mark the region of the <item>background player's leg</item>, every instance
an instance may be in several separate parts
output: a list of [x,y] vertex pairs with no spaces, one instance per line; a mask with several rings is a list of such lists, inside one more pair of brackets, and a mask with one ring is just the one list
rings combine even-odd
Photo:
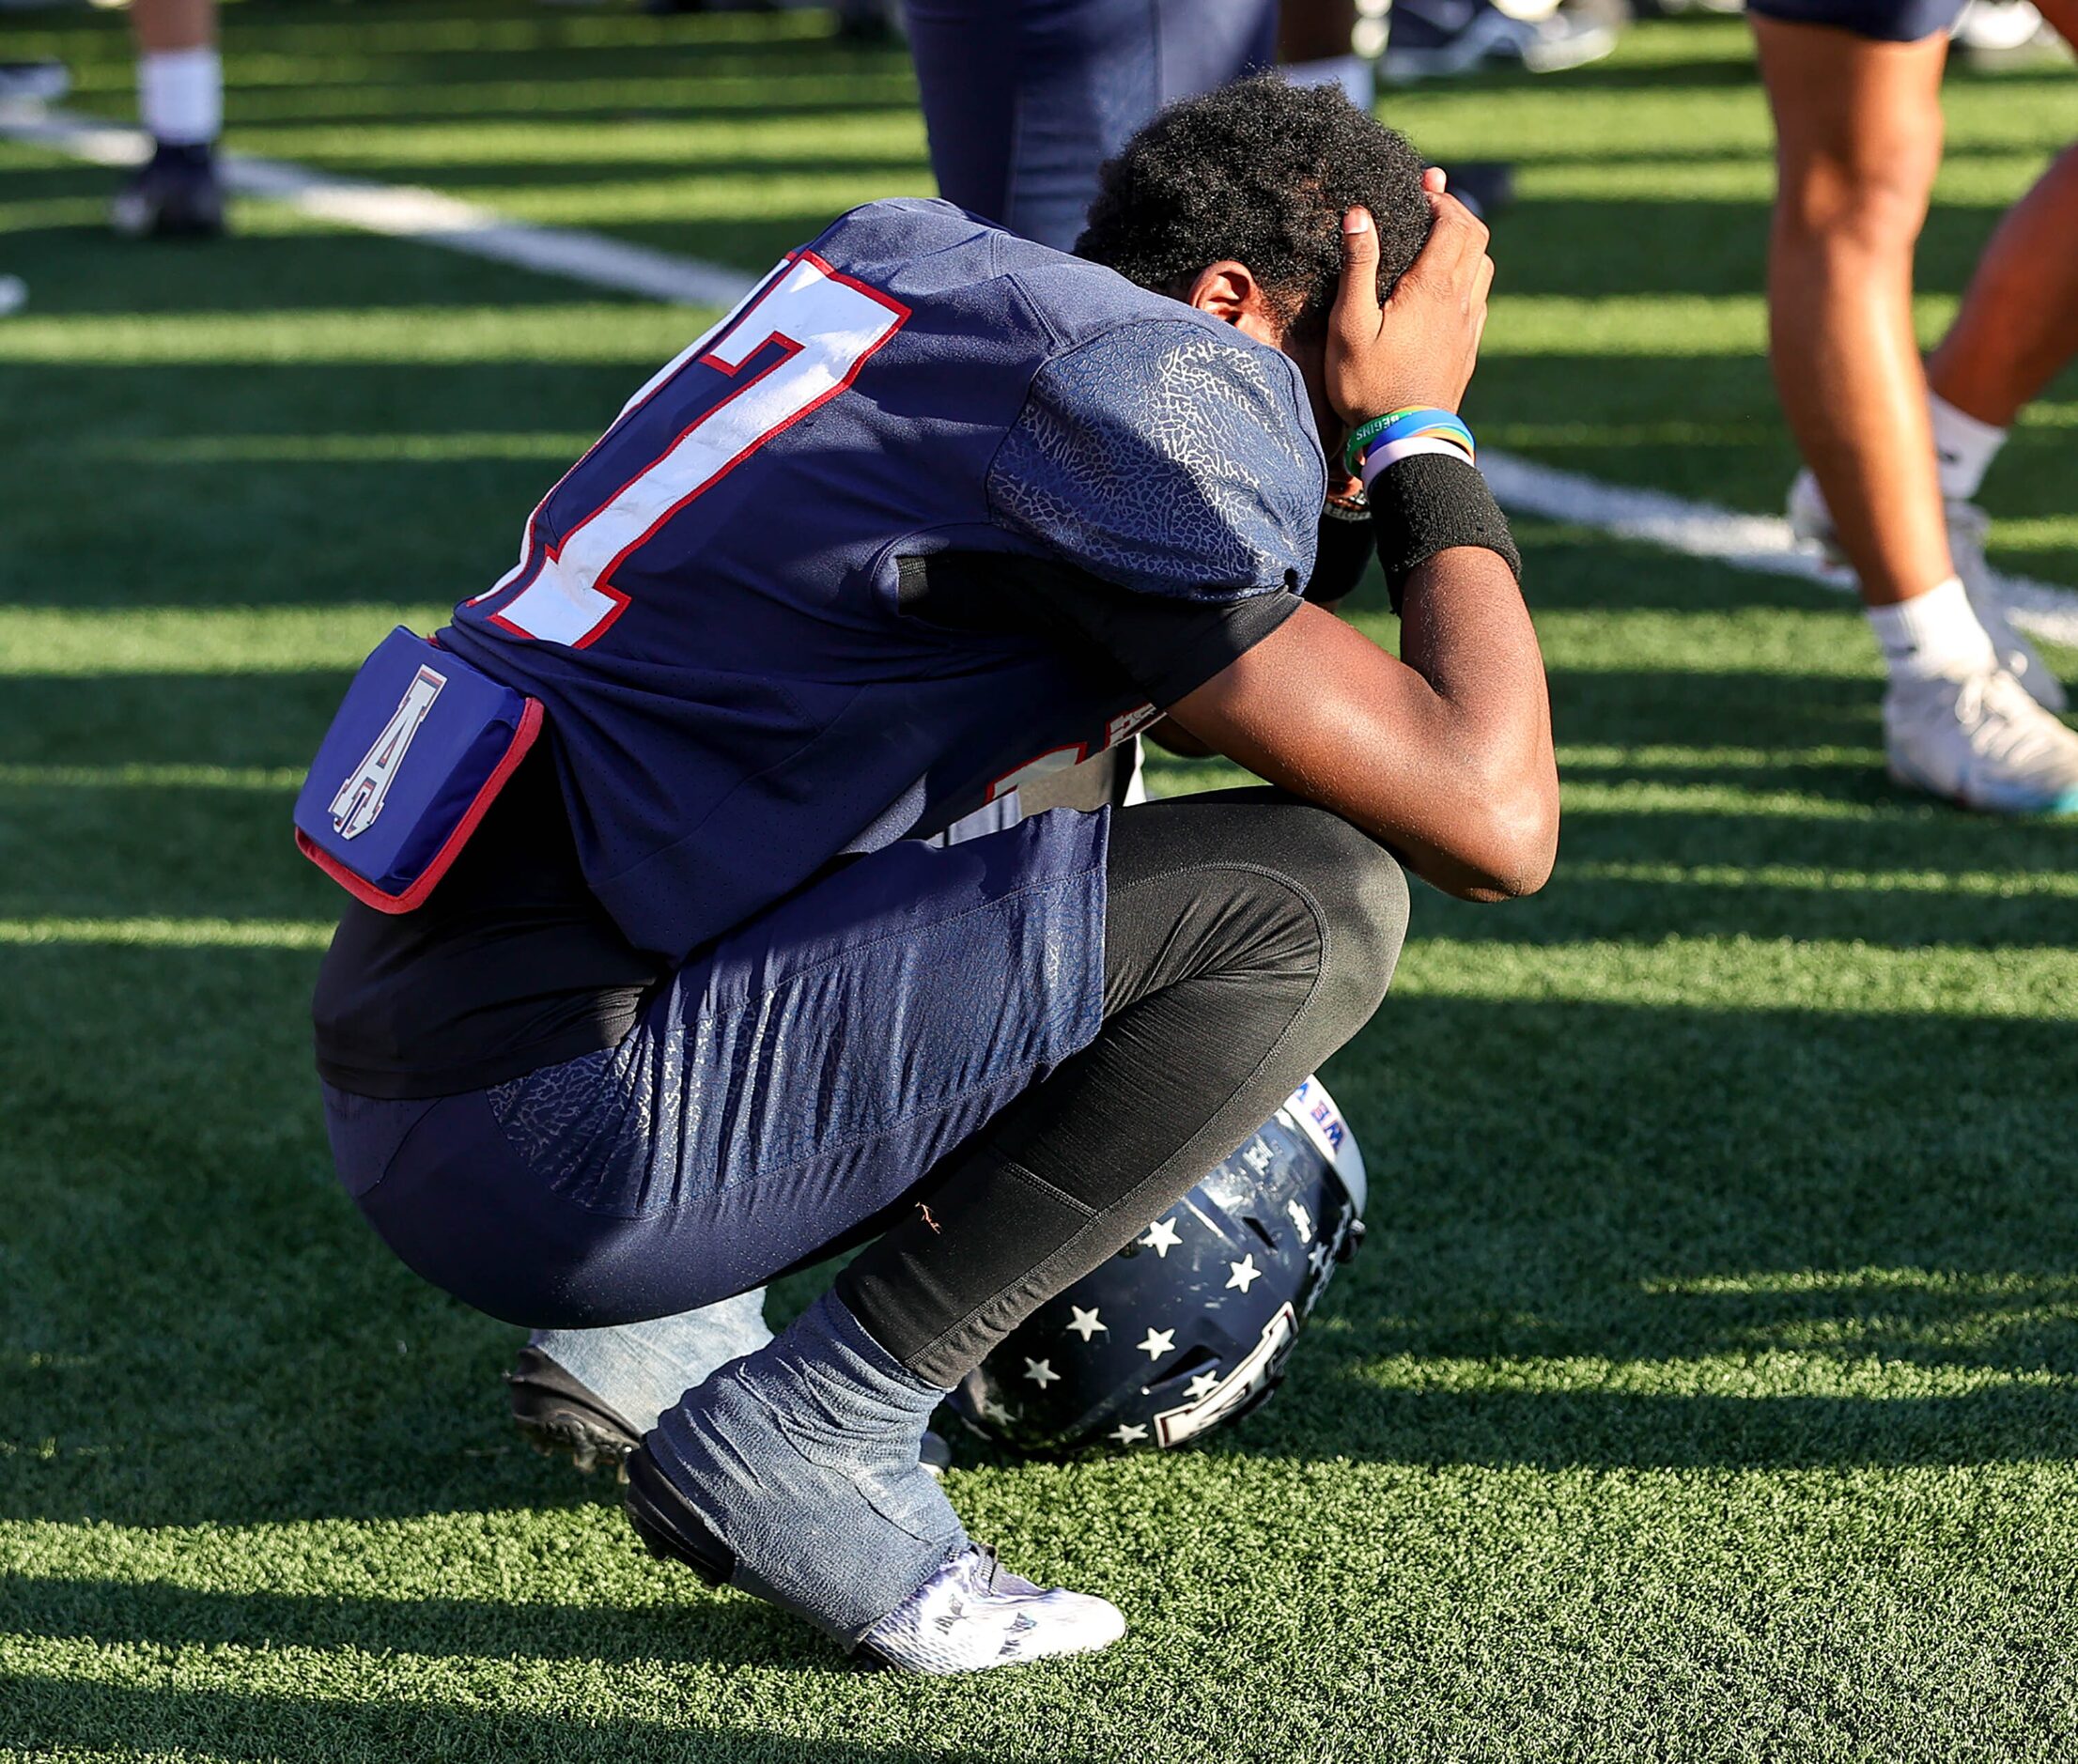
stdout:
[[1097,168],[1161,107],[1276,62],[1276,0],[909,0],[906,14],[935,175],[944,196],[1043,244],[1071,250],[1094,193]]
[[1777,132],[1778,189],[1771,235],[1768,279],[1771,361],[1786,417],[1822,491],[1838,536],[1869,605],[1890,605],[1925,594],[1951,575],[1926,404],[1926,384],[1912,323],[1913,254],[1941,156],[1939,85],[1946,51],[1945,37],[1911,43],[1875,42],[1841,30],[1756,16],[1753,25]]
[[1986,248],[1948,334],[1928,361],[1930,404],[1941,493],[1946,501],[1952,560],[2005,664],[2051,712],[2068,708],[2067,695],[2041,655],[2014,631],[2003,610],[2003,589],[1983,553],[1990,522],[1973,500],[2017,415],[2078,352],[2078,147],[2066,151],[2003,221]]
[[1071,249],[1093,196],[1097,167],[1156,107],[1155,0],[909,0],[906,14],[936,177],[944,196],[1038,242]]
[[1286,79],[1295,85],[1337,84],[1356,106],[1370,111],[1376,98],[1375,66],[1354,46],[1357,17],[1355,0],[1286,0],[1278,12],[1278,51]]
[[215,0],[132,0],[132,23],[137,49],[140,120],[154,141],[154,158],[127,182],[111,207],[115,229],[130,236],[207,236],[223,230],[225,207],[212,159],[222,125],[223,85]]
[[131,9],[133,34],[141,54],[181,53],[199,47],[213,47],[216,39],[216,0],[133,0]]
[[1007,213],[1011,162],[1016,140],[1017,10],[1014,5],[984,6],[969,0],[908,0],[904,18],[915,68],[934,177],[943,198],[1000,224]]
[[[2078,146],[2063,153],[1997,227],[1973,275],[1962,304],[1945,339],[1927,361],[1927,379],[1935,395],[1980,424],[2001,431],[2078,354]],[[1944,480],[1950,496],[1972,496],[1991,457],[1988,453],[1970,461],[1975,476]]]
[[1791,524],[1836,546],[1853,566],[1891,680],[1883,704],[1887,765],[1894,779],[1971,807],[2004,813],[2063,812],[2078,807],[2078,739],[2042,707],[2061,703],[2061,690],[2034,649],[2009,626],[1983,571],[1960,578],[1936,468],[1928,388],[1911,319],[1913,254],[1940,158],[1939,85],[1947,41],[1939,28],[1926,36],[1925,6],[1861,7],[1870,26],[1884,21],[1915,33],[1912,40],[1881,40],[1825,24],[1759,16],[1752,20],[1777,131],[1778,185],[1768,265],[1771,359],[1785,411],[1816,484],[1801,478],[1791,493]]
[[1105,142],[1105,156],[1117,152],[1156,109],[1203,93],[1250,74],[1278,67],[1279,58],[1279,8],[1275,0],[1155,0],[1157,78],[1155,105]]

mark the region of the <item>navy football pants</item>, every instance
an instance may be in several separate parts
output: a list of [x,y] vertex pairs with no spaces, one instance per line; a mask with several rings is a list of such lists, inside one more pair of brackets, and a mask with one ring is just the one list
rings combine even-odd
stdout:
[[927,126],[932,164],[942,195],[962,207],[1058,250],[1071,250],[1094,193],[1097,167],[1162,107],[1276,64],[1277,0],[907,0],[905,14]]
[[[1296,1084],[1360,1028],[1383,998],[1405,928],[1406,885],[1389,854],[1334,815],[1264,789],[1137,806],[1107,817],[1058,812],[941,853],[907,846],[875,855],[764,918],[661,989],[622,1045],[461,1097],[397,1103],[327,1091],[328,1121],[342,1178],[380,1236],[419,1274],[482,1310],[528,1326],[587,1327],[690,1312],[862,1238],[876,1239],[840,1277],[840,1292],[867,1329],[919,1375],[949,1387],[1025,1316],[1123,1246],[1261,1124]],[[1098,865],[1100,923],[1085,936],[1090,861]]]

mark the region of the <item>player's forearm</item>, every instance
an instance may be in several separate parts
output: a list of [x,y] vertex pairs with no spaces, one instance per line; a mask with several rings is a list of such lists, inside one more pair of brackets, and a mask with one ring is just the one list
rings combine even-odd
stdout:
[[1445,551],[1414,571],[1405,587],[1401,658],[1427,684],[1434,701],[1422,719],[1432,750],[1433,829],[1403,837],[1408,862],[1428,880],[1465,898],[1496,899],[1532,893],[1548,878],[1556,855],[1559,802],[1545,675],[1534,628],[1512,571],[1493,551],[1466,547]]
[[1340,814],[1394,850],[1418,875],[1464,899],[1496,900],[1535,891],[1549,874],[1556,849],[1557,797],[1541,658],[1511,570],[1491,552],[1458,547],[1419,566],[1407,585],[1409,661],[1396,659],[1352,627],[1313,607],[1304,607],[1233,664],[1173,706],[1172,717],[1189,733],[1267,781]]

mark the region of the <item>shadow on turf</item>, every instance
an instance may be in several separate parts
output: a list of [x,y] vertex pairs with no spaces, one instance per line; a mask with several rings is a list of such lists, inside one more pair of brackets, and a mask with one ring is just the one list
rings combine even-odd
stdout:
[[[1671,936],[1838,941],[1900,951],[2070,949],[2078,946],[2078,900],[2068,894],[1939,893],[1935,890],[1600,877],[1583,881],[1555,879],[1534,908],[1503,920],[1435,905],[1450,918],[1423,915],[1416,922],[1465,942],[1557,947],[1598,939],[1648,944]],[[1592,817],[1616,824],[1614,837],[1597,842],[1621,854],[1621,861],[1651,863],[1653,845],[1671,837],[1670,819],[1697,827],[1711,817],[1653,815],[1643,836],[1628,838],[1621,829],[1630,816]],[[1791,823],[1783,829],[1799,837],[1775,845],[1785,862],[1823,867],[1830,849],[1854,863],[1852,822],[1814,851],[1806,823]],[[1698,838],[1687,860],[1700,866],[1754,860],[1750,843],[1734,858],[1717,842]],[[1916,852],[1899,851],[1903,865],[1923,867]],[[1574,815],[1575,857],[1581,856],[1580,823],[1589,817]],[[1879,861],[1865,850],[1862,862]]]
[[[1329,1071],[1372,1155],[1374,1239],[1336,1289],[1280,1401],[1214,1448],[1290,1457],[1639,1468],[1971,1464],[2066,1456],[2078,1447],[2078,1219],[2067,1185],[2070,1026],[2059,1021],[1518,1001],[1505,1005],[1415,996],[1396,998]],[[294,1008],[308,963],[225,964],[223,952],[156,952],[124,1028],[141,1053],[116,1094],[85,1069],[53,1074],[18,1168],[34,1227],[16,1252],[42,1273],[15,1318],[7,1433],[23,1444],[0,1459],[0,1517],[146,1525],[381,1516],[577,1504],[607,1492],[527,1454],[505,1422],[497,1375],[518,1338],[422,1286],[374,1243],[323,1172],[314,1114],[275,1101],[295,1036],[272,1035],[247,1137],[179,1106],[190,1066],[159,1051],[264,974],[269,1010]],[[1547,1359],[1716,1365],[1734,1394],[1380,1385],[1381,1359],[1412,1366]],[[1809,1361],[1821,1385],[1878,1362],[2052,1381],[1899,1400],[1735,1391],[1747,1356],[1777,1350]],[[1794,1268],[1975,1271],[1952,1292],[1889,1283],[1792,1293],[1654,1291],[1652,1283]],[[62,1048],[68,1013],[100,1009],[63,951],[8,952],[4,983],[34,1005],[16,1031]],[[60,1122],[88,1118],[118,1156],[88,1163]]]
[[[686,1659],[716,1666],[781,1665],[845,1671],[842,1654],[798,1620],[748,1598],[712,1593],[680,1571],[656,1566],[659,1589],[683,1593],[683,1600],[646,1606],[555,1604],[486,1600],[196,1590],[159,1582],[0,1575],[0,1606],[10,1629],[46,1638],[115,1646],[355,1648],[449,1660],[501,1659],[586,1660],[619,1665],[665,1666]],[[640,1554],[631,1533],[623,1540],[628,1552]]]
[[[1541,197],[1496,216],[1492,246],[1500,294],[1487,336],[1496,359],[1512,349],[1514,322],[1506,301],[1514,297],[1616,298],[1642,303],[1656,296],[1685,295],[1714,301],[1758,299],[1763,286],[1772,206],[1767,200],[1711,200],[1705,205],[1680,195],[1628,194],[1619,197]],[[1915,286],[1920,295],[1960,294],[2004,202],[1959,203],[1946,199],[1928,214]],[[1695,316],[1694,344],[1705,356],[1721,358],[1722,309],[1703,307]],[[1523,414],[1491,398],[1483,367],[1477,386],[1481,410],[1512,420]],[[1638,355],[1678,355],[1683,351],[1659,330],[1667,317],[1652,314],[1655,345]],[[1750,156],[1758,177],[1773,179],[1773,164],[1764,151]],[[1749,156],[1729,153],[1722,157],[1737,163]],[[1693,410],[1715,409],[1698,399]],[[1707,224],[1698,213],[1707,205]]]
[[[1003,1752],[811,1740],[757,1732],[590,1715],[439,1706],[389,1699],[351,1701],[161,1688],[153,1690],[0,1674],[0,1746],[23,1748],[30,1756],[80,1750],[246,1760],[298,1759],[488,1759],[568,1764],[573,1760],[669,1760],[672,1764],[997,1764]],[[1076,1764],[1072,1756],[1049,1750],[1048,1760]]]
[[[1446,936],[1463,942],[1554,948],[1600,939],[1652,942],[1670,936],[1841,941],[1886,949],[2031,950],[2078,947],[2078,898],[2026,889],[2024,871],[2059,871],[2078,851],[2078,828],[1981,827],[1947,811],[1930,811],[1926,823],[1802,818],[1795,815],[1573,810],[1566,829],[1568,861],[1540,897],[1501,913],[1467,909],[1421,890],[1415,936]],[[0,919],[216,920],[227,916],[223,879],[228,866],[245,876],[230,918],[323,924],[337,916],[337,894],[287,849],[285,830],[292,789],[243,790],[147,784],[82,789],[0,781],[0,809],[23,844],[56,854],[39,874],[0,884]],[[2008,874],[2012,891],[1942,891],[1946,874]],[[1592,863],[1668,867],[1666,876],[1582,874]],[[1740,870],[1767,864],[1817,873],[1809,880],[1741,877]],[[158,961],[139,951],[122,959],[140,980]],[[1872,874],[1868,884],[1826,879],[1833,871]],[[1884,872],[1903,874],[1912,886],[1884,887]],[[1872,770],[1871,793],[1888,789]]]
[[[1740,53],[1714,59],[1674,62],[1616,58],[1567,70],[1562,83],[1569,97],[1595,91],[1615,92],[1655,89],[1760,86],[1759,73],[1750,54]],[[1959,68],[1949,76],[1999,89],[2023,85],[2050,85],[2068,90],[2069,70],[2061,62],[2053,59],[2039,65],[1987,72]],[[1478,75],[1453,83],[1459,91],[1538,89],[1544,76],[1510,70]]]

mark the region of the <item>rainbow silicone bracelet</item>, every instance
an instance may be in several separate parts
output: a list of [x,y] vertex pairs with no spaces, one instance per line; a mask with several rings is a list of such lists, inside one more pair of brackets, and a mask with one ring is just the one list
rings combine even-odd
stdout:
[[1470,430],[1455,413],[1438,408],[1405,412],[1398,416],[1384,429],[1367,442],[1367,451],[1381,444],[1421,437],[1435,437],[1453,441],[1469,454],[1476,451],[1474,439]]
[[1380,445],[1418,438],[1434,438],[1448,441],[1462,448],[1467,458],[1476,457],[1476,444],[1470,430],[1455,413],[1437,408],[1407,408],[1372,419],[1357,427],[1345,448],[1344,462],[1352,475],[1361,473],[1365,458]]

